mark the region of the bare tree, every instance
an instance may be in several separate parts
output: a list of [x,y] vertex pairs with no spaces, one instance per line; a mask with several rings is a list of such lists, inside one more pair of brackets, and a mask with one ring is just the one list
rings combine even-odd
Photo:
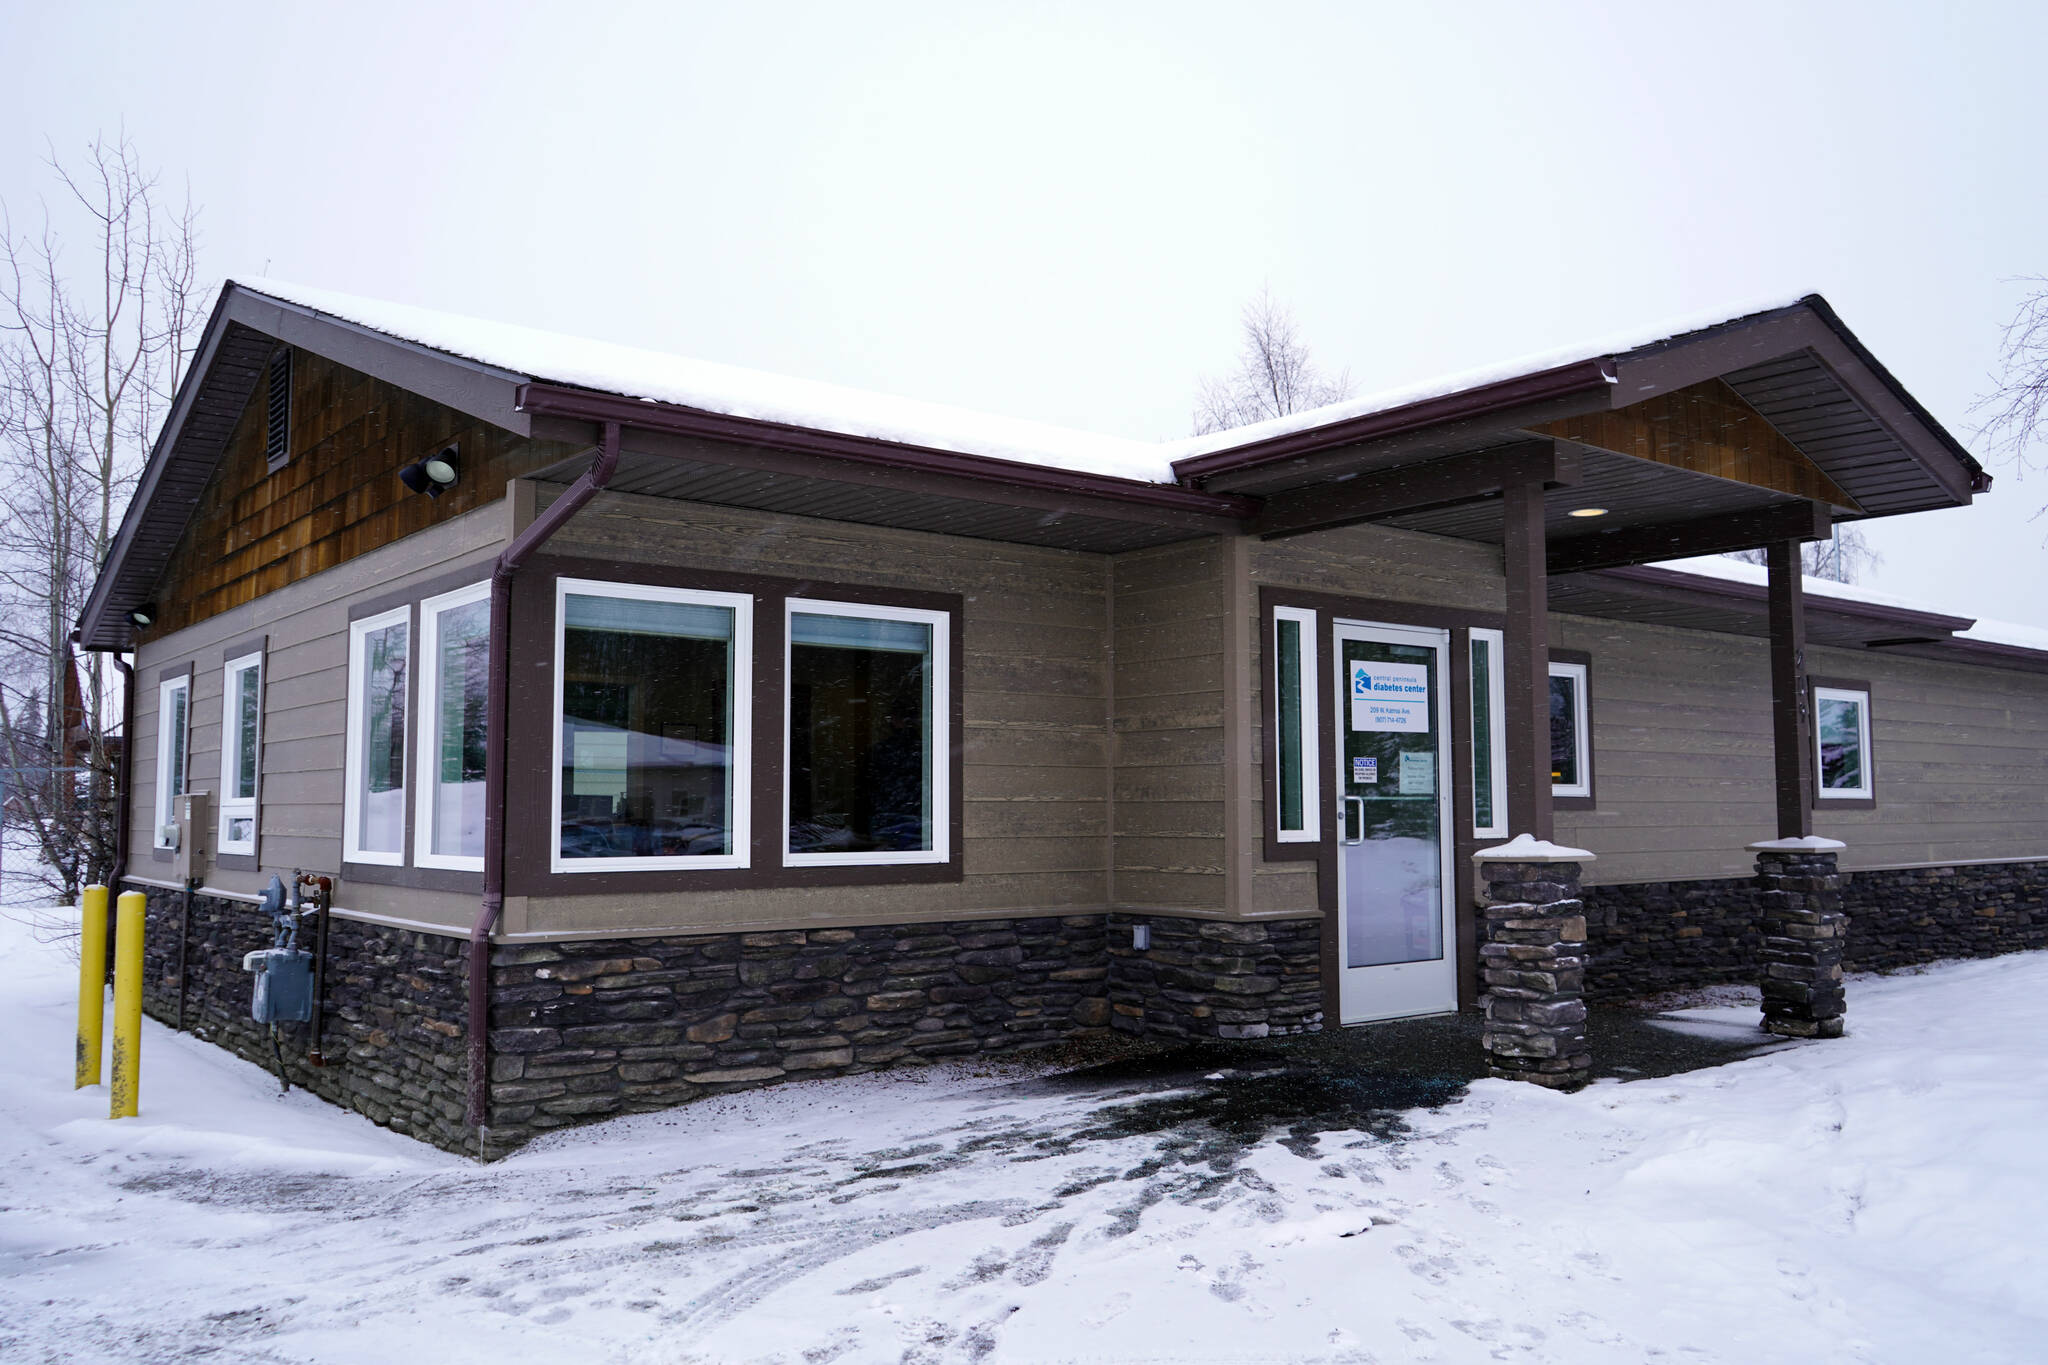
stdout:
[[[196,286],[196,218],[189,201],[169,209],[128,137],[97,137],[72,164],[49,156],[55,203],[43,203],[36,230],[18,235],[9,206],[0,203],[0,747],[0,762],[10,774],[0,822],[35,854],[35,891],[67,899],[111,870],[115,846],[113,773],[121,741],[112,703],[113,682],[97,656],[78,657],[69,636],[158,426],[195,344],[204,298]],[[65,256],[67,228],[85,240],[75,259]]]
[[[1835,527],[1830,540],[1808,542],[1801,547],[1802,571],[1804,576],[1848,584],[1860,581],[1865,572],[1882,563],[1883,556],[1873,548],[1858,527],[1845,525]],[[1766,562],[1765,551],[1757,549],[1731,552],[1728,557],[1744,562],[1761,565]]]
[[1327,377],[1318,369],[1300,338],[1291,311],[1264,289],[1242,311],[1243,344],[1236,369],[1221,377],[1201,378],[1194,413],[1194,428],[1197,435],[1231,429],[1337,402],[1350,397],[1354,388],[1348,371]]
[[2048,277],[2032,276],[2018,281],[2027,291],[2011,322],[2004,328],[1997,367],[1992,376],[1994,387],[1972,405],[1972,412],[1981,415],[1978,433],[2014,464],[2021,475],[2038,468],[2037,455],[2048,443]]

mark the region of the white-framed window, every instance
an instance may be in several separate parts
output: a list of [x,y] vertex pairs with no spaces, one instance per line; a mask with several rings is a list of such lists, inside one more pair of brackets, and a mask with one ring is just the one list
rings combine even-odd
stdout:
[[950,620],[948,612],[879,605],[789,598],[785,600],[784,789],[783,861],[786,867],[945,863],[950,857]]
[[1497,629],[1473,628],[1470,632],[1470,683],[1473,832],[1477,838],[1504,838],[1508,835],[1504,683],[1503,678],[1503,632]]
[[176,843],[174,798],[188,790],[188,770],[191,680],[188,675],[161,680],[159,687],[154,847],[169,849]]
[[749,860],[752,742],[752,595],[563,578],[556,580],[550,870],[560,873],[747,867]]
[[424,600],[420,605],[419,704],[413,862],[419,867],[482,871],[484,842],[486,723],[489,653],[490,585],[487,581]]
[[406,748],[410,677],[410,609],[409,605],[351,622],[346,729],[343,856],[345,861],[396,866],[405,860]]
[[1587,690],[1588,666],[1581,663],[1552,662],[1548,665],[1550,710],[1550,743],[1553,797],[1591,797],[1591,758]]
[[1275,607],[1273,613],[1274,756],[1275,831],[1279,842],[1315,842],[1320,839],[1319,710],[1320,675],[1317,668],[1316,611],[1307,608]]
[[1814,689],[1814,730],[1816,749],[1816,788],[1819,799],[1874,799],[1869,693],[1865,690],[1816,685]]
[[261,744],[263,655],[258,651],[227,660],[223,672],[221,762],[217,850],[221,853],[252,855],[256,852],[257,806]]

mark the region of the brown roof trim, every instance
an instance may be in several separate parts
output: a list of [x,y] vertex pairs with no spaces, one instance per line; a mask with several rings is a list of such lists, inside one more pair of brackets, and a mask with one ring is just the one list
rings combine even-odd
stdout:
[[1226,472],[1240,472],[1332,448],[1456,420],[1461,420],[1582,393],[1604,393],[1615,381],[1608,359],[1595,358],[1278,436],[1174,462],[1175,475],[1184,481],[1196,481]]
[[1173,512],[1245,521],[1256,515],[1260,504],[1256,499],[1043,466],[756,419],[533,381],[520,387],[517,402],[521,411],[532,414],[620,424],[629,427],[812,455],[854,463],[972,480],[986,484],[1067,494]]
[[[1762,585],[1742,583],[1648,565],[1638,565],[1589,571],[1587,577],[1628,585],[1679,592],[1693,596],[1718,597],[1762,605],[1768,602],[1768,589]],[[1804,601],[1808,613],[1824,614],[1947,634],[1974,626],[1975,619],[1913,609],[1809,594]]]

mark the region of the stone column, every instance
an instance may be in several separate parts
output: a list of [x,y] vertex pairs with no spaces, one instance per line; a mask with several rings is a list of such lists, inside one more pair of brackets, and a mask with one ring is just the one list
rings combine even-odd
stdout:
[[1586,922],[1579,891],[1582,865],[1595,859],[1593,854],[1524,836],[1474,855],[1481,930],[1480,952],[1486,1021],[1483,1042],[1492,1076],[1569,1090],[1583,1086],[1589,1078],[1590,1055],[1585,1032],[1584,971],[1586,959]]
[[1763,1030],[1786,1037],[1836,1038],[1843,1034],[1845,1006],[1842,963],[1848,927],[1848,917],[1842,912],[1837,854],[1845,845],[1835,840],[1808,836],[1761,842],[1748,846],[1756,855],[1756,905],[1764,930],[1761,978]]

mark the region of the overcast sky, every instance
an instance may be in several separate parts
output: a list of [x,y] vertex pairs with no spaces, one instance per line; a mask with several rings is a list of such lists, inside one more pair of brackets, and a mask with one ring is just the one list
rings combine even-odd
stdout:
[[[1369,391],[1763,297],[1821,291],[1894,373],[1964,440],[2024,275],[2048,273],[2048,179],[2039,86],[2048,5],[1087,4],[434,5],[56,5],[0,0],[10,79],[0,85],[0,193],[21,221],[47,183],[36,162],[124,124],[144,154],[202,205],[206,269],[216,277],[262,275],[1141,438],[1186,435],[1196,376],[1230,364],[1241,303],[1263,285],[1291,304],[1318,357]],[[2047,626],[2047,482],[1995,464],[1999,487],[1973,508],[1872,524],[1885,562],[1867,582],[1964,612]]]

